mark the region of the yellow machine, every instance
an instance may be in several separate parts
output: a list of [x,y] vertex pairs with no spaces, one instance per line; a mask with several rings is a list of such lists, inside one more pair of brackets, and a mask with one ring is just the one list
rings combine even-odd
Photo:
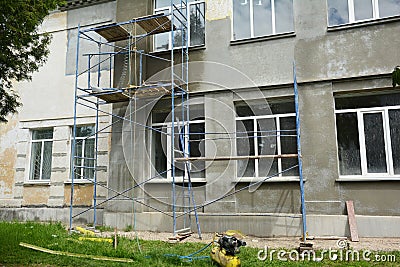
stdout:
[[234,231],[229,231],[222,235],[215,235],[219,237],[218,241],[214,240],[214,244],[211,251],[211,259],[217,263],[222,267],[237,267],[241,266],[240,259],[236,256],[240,251],[240,247],[246,245],[246,242],[242,241],[236,237],[237,235]]

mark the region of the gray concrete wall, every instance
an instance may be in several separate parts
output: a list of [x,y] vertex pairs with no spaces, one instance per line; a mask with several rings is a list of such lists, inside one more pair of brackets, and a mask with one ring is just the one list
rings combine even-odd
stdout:
[[[300,96],[301,139],[304,169],[307,209],[310,214],[322,214],[341,215],[346,213],[344,204],[347,199],[355,200],[356,214],[371,215],[400,215],[400,211],[396,206],[396,192],[399,188],[398,182],[338,182],[338,166],[334,109],[334,91],[377,89],[390,87],[390,81],[383,76],[376,79],[381,82],[372,81],[367,77],[390,73],[400,57],[398,48],[400,45],[399,40],[393,37],[393,33],[400,25],[399,21],[337,30],[328,29],[327,20],[327,7],[325,1],[294,1],[295,33],[281,38],[242,42],[231,42],[231,1],[207,1],[206,16],[206,43],[203,49],[191,50],[190,61],[210,61],[223,64],[238,70],[250,79],[235,80],[235,86],[228,91],[221,87],[195,84],[192,91],[208,98],[222,101],[233,108],[232,92],[243,94],[246,87],[258,86],[266,89],[263,94],[272,97],[288,96],[292,94],[290,86],[283,85],[293,83],[292,64],[296,62]],[[292,182],[264,183],[255,193],[250,193],[246,190],[232,197],[206,207],[204,212],[289,212],[298,213],[300,209],[298,183]],[[235,163],[215,162],[207,168],[207,184],[205,192],[206,201],[212,200],[220,196],[220,191],[230,190],[236,172]],[[117,1],[117,17],[120,21],[151,13],[151,5],[145,1],[132,5],[127,1]],[[204,106],[206,117],[206,130],[214,130],[213,120],[223,120],[227,128],[234,129],[233,120],[227,112],[221,112],[221,106],[210,104],[206,101]],[[146,59],[146,77],[150,77],[168,66],[154,59]],[[208,82],[215,74],[212,69],[196,68],[195,79]],[[225,156],[225,149],[230,145],[228,141],[219,141],[217,153]],[[157,56],[170,58],[170,52],[156,52]],[[122,172],[123,164],[112,167],[118,173]],[[171,186],[160,184],[157,188],[165,188],[165,192],[169,192]],[[113,141],[113,153],[118,153],[118,143]],[[151,39],[144,47],[150,49]],[[240,188],[246,184],[237,184],[236,188]],[[214,179],[219,184],[211,184]],[[222,89],[220,94],[214,92]],[[116,70],[116,78],[120,74]]]

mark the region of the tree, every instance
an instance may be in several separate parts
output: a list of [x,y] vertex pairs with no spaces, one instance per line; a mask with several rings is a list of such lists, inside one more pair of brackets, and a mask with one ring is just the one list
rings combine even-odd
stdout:
[[12,83],[32,79],[32,73],[38,70],[46,61],[49,52],[48,48],[51,38],[50,34],[45,33],[41,35],[38,31],[38,27],[51,10],[54,10],[64,2],[64,0],[17,0],[13,1],[7,0],[0,0],[0,122],[7,122],[6,116],[17,112],[17,108],[21,105],[18,94],[13,89]]
[[395,84],[400,85],[400,66],[396,66],[393,71],[392,74],[392,84],[394,88],[397,85]]

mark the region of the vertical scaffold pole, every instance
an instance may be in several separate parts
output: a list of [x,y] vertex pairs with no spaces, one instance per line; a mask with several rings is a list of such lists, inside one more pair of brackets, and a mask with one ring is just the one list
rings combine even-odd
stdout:
[[[95,134],[95,144],[94,167],[94,183],[93,188],[94,186],[93,195],[93,226],[95,229],[97,222],[97,179],[98,157],[98,145],[99,135],[98,137],[99,129],[99,98],[97,98],[96,101],[96,113]],[[99,50],[98,62],[97,79],[97,87],[100,87],[101,73],[101,45],[100,43],[98,44]],[[90,70],[89,72],[89,77],[90,75]]]
[[77,100],[78,81],[79,71],[79,58],[80,36],[80,23],[78,26],[77,42],[76,55],[76,62],[75,79],[74,102],[74,115],[73,119],[74,123],[73,128],[73,133],[72,145],[70,163],[70,176],[71,182],[70,203],[70,213],[69,230],[70,234],[72,232],[73,208],[74,185],[75,168],[76,140],[76,132]]
[[304,193],[304,182],[302,170],[303,170],[302,165],[301,144],[300,133],[299,100],[298,89],[297,84],[296,69],[295,62],[293,62],[293,66],[294,88],[295,108],[296,118],[296,122],[297,144],[298,163],[299,171],[300,186],[301,202],[302,224],[302,231],[303,235],[302,238],[303,242],[306,242],[306,235],[307,231],[306,222],[306,211]]
[[171,49],[171,103],[171,163],[172,185],[172,201],[173,223],[173,233],[175,237],[176,235],[177,226],[176,219],[176,195],[175,172],[175,148],[174,140],[175,136],[175,94],[174,71],[174,4],[173,0],[170,1],[171,23],[171,33],[170,37]]

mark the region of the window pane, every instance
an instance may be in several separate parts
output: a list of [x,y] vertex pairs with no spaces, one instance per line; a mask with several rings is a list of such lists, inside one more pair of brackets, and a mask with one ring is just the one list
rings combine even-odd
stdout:
[[42,170],[42,179],[50,179],[51,175],[52,157],[52,141],[47,141],[45,142],[44,143],[43,157]]
[[254,21],[253,19],[254,27],[254,35],[256,36],[260,36],[272,34],[272,17],[271,0],[254,0],[253,3]]
[[95,139],[93,138],[90,139],[86,139],[85,141],[85,145],[84,158],[85,156],[84,162],[84,166],[90,168],[85,168],[84,171],[84,178],[94,179],[94,171],[95,171],[93,167],[95,166],[95,159],[94,161],[95,153]]
[[[180,14],[186,14],[186,9],[182,9],[181,11],[180,9],[174,11],[175,16],[174,19],[174,23],[175,27],[179,30],[175,30],[174,33],[174,39],[173,37],[174,43],[174,47],[180,47],[184,44],[186,33],[187,35],[186,28],[181,24],[183,24],[187,23],[185,21],[186,19]],[[182,29],[183,27],[183,31]]]
[[[297,154],[297,148],[296,125],[296,117],[285,117],[280,119],[280,123],[281,135],[280,140],[281,144],[281,154]],[[282,171],[290,168],[298,164],[298,157],[293,157],[291,158],[281,158],[282,164]],[[282,176],[298,176],[299,174],[298,167],[290,170],[283,173]]]
[[32,180],[39,180],[40,178],[41,160],[41,156],[42,142],[34,142],[36,143],[32,143],[31,153],[30,178]]
[[294,101],[290,101],[281,102],[281,101],[276,102],[268,101],[272,114],[278,114],[291,113],[295,113],[295,106]]
[[[258,155],[276,155],[277,151],[276,146],[275,119],[257,119],[258,135],[257,141],[258,151]],[[272,165],[274,164],[274,158],[262,158],[258,160],[258,164],[259,176],[264,177],[268,176],[271,172],[271,166],[276,167]],[[275,167],[271,174],[276,174]]]
[[344,113],[342,114],[337,114],[336,117],[337,135],[340,175],[361,175],[361,164],[360,151],[359,136],[357,118],[357,113]]
[[81,168],[83,165],[83,161],[82,157],[84,156],[83,153],[83,141],[82,139],[78,139],[76,140],[75,151],[75,155],[77,156],[75,159],[75,168],[76,166],[75,173],[75,179],[82,179],[83,172],[83,168]]
[[372,2],[371,0],[354,0],[354,6],[355,20],[361,20],[368,19],[373,17],[373,13]]
[[366,151],[367,161],[367,165],[368,173],[387,173],[385,144],[383,126],[383,120],[382,113],[368,113],[363,115],[364,125],[364,131]]
[[199,4],[195,4],[190,6],[190,46],[206,44],[205,43],[205,6],[204,2]]
[[400,174],[400,110],[389,110],[390,135],[391,137],[392,154],[393,160],[394,174]]
[[[190,137],[189,135],[190,155],[192,157],[204,157],[205,155],[205,144],[204,140],[205,136],[204,134],[205,130],[205,124],[203,123],[193,123],[195,124],[190,124]],[[205,161],[192,161],[191,164],[191,177],[194,178],[204,178],[205,176]]]
[[[253,120],[244,120],[236,122],[237,138],[237,155],[242,156],[255,155],[254,142],[254,127]],[[255,170],[255,161],[251,159],[252,160],[238,160],[238,177],[253,177]]]
[[43,130],[34,130],[32,134],[32,139],[34,140],[51,139],[53,138],[53,129],[47,129]]
[[94,126],[92,125],[88,126],[80,126],[76,128],[76,136],[79,137],[85,137],[92,136],[94,133]]
[[396,0],[379,0],[379,17],[383,18],[384,17],[399,15],[400,15],[400,1]]
[[276,33],[280,33],[293,31],[293,4],[292,0],[275,0],[275,15],[276,29]]
[[167,178],[167,172],[166,174],[167,166],[167,159],[166,152],[167,154],[166,147],[166,130],[165,126],[164,128],[158,127],[160,128],[155,128],[163,132],[164,134],[160,132],[156,131],[152,131],[153,136],[152,137],[153,148],[154,154],[154,167],[157,173],[161,174],[162,172],[162,176],[160,177]]
[[233,34],[233,39],[240,39],[247,38],[251,37],[250,24],[250,0],[233,0]]
[[391,106],[400,105],[400,93],[394,94],[372,95],[367,96],[351,97],[339,97],[335,98],[335,109],[348,109],[378,107]]
[[328,14],[329,24],[330,26],[344,24],[349,22],[348,0],[328,0]]

